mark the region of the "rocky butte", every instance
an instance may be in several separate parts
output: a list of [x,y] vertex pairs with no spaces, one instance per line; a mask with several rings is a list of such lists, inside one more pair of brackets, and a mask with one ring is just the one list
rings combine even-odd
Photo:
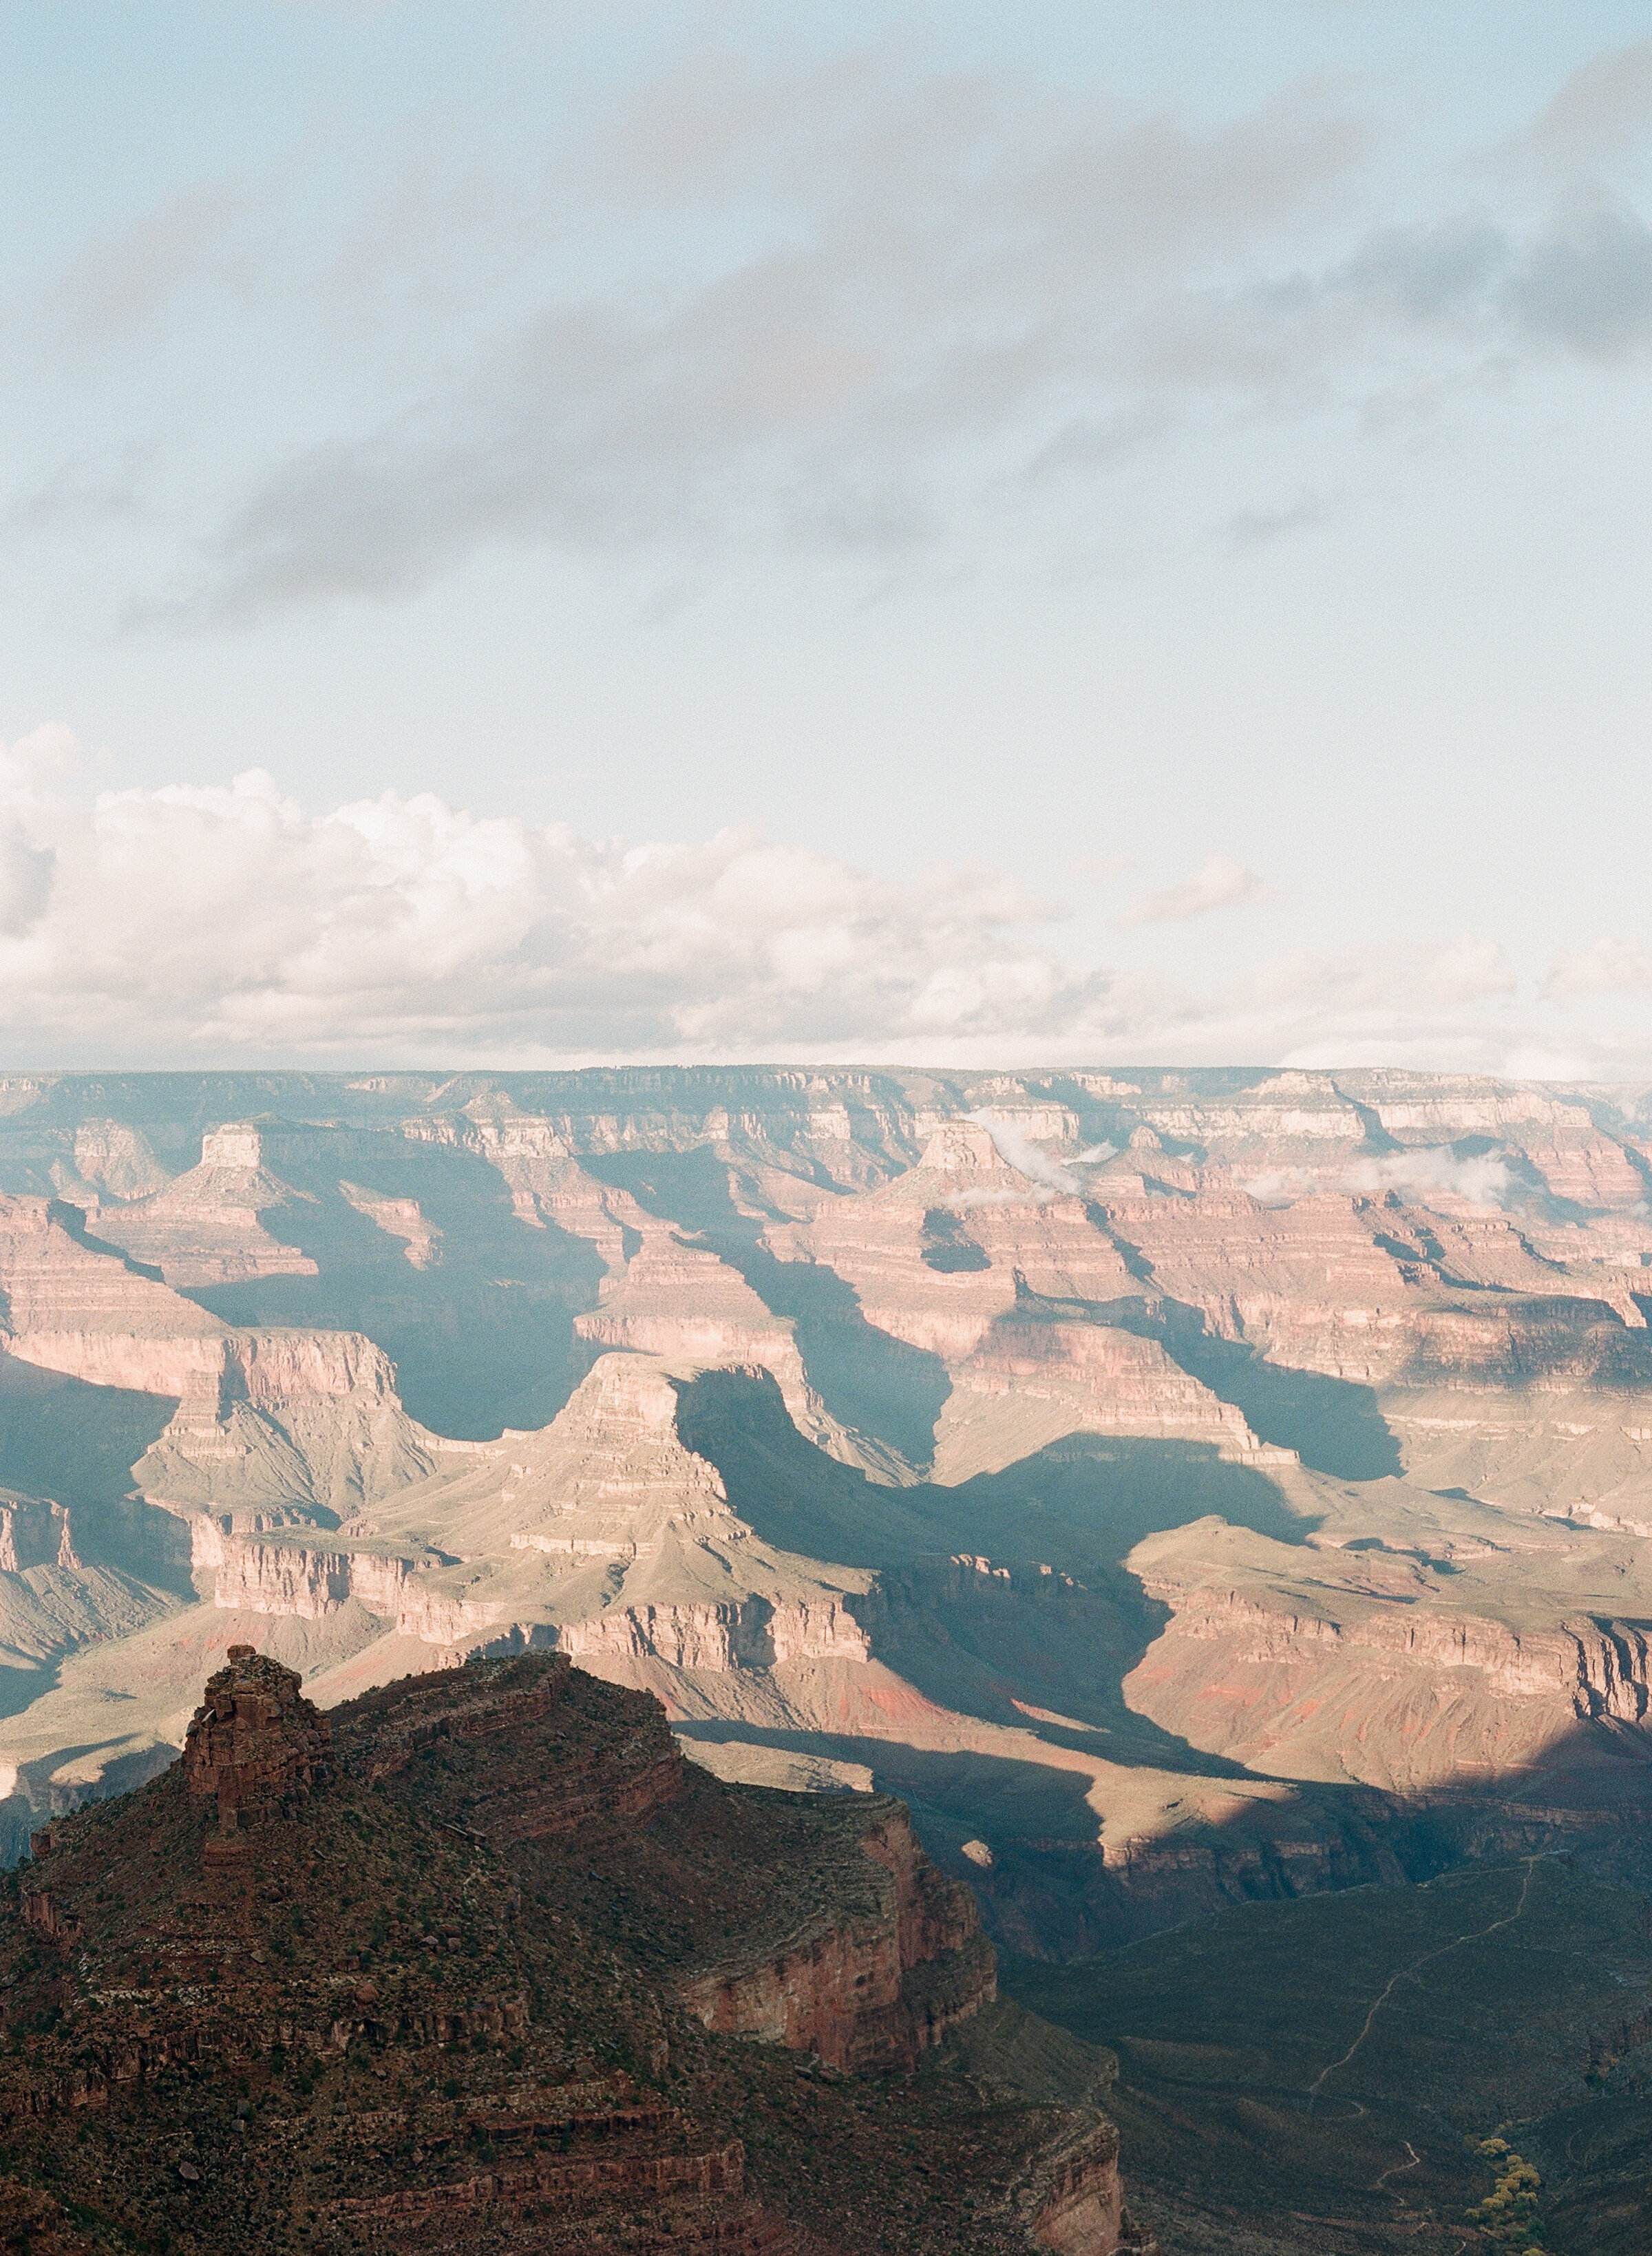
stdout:
[[787,2256],[896,2250],[1054,2250],[1086,2256],[1139,2247],[1121,2203],[1115,2130],[1097,2104],[1111,2059],[996,1999],[993,1961],[967,1892],[934,1870],[896,1802],[730,1787],[685,1764],[653,1701],[584,1675],[556,1654],[479,1663],[404,1681],[321,1716],[282,1664],[239,1645],[208,1683],[178,1763],[135,1793],[99,1803],[40,1832],[0,1919],[5,2048],[0,2064],[5,2157],[0,2209],[17,2245],[56,2248],[420,2249]]

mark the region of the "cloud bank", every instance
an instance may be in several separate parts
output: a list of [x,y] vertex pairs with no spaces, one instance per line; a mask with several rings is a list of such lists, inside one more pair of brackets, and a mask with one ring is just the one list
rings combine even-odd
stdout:
[[473,816],[433,796],[388,793],[312,817],[259,770],[223,786],[175,786],[76,798],[66,732],[43,730],[0,761],[0,1019],[13,1057],[31,1050],[172,1059],[184,1054],[602,1055],[941,1043],[1060,1033],[1106,1006],[1106,977],[1073,972],[1024,935],[1053,913],[987,869],[938,870],[900,885],[740,829],[699,842],[629,845],[580,838],[566,827]]
[[[12,1066],[235,1062],[554,1064],[632,1060],[780,1058],[988,1065],[1135,1062],[1441,1065],[1553,1077],[1652,1072],[1652,1041],[1627,1051],[1557,1048],[1541,1012],[1578,1006],[1522,994],[1496,941],[1467,934],[1429,943],[1381,941],[1340,958],[1293,954],[1195,992],[1148,971],[1074,961],[1065,909],[979,864],[891,878],[740,828],[697,842],[591,840],[566,825],[473,814],[432,794],[384,793],[313,814],[259,769],[222,785],[83,793],[69,732],[50,727],[0,752],[0,1040]],[[1622,972],[1615,943],[1581,955],[1595,983]],[[1220,892],[1206,870],[1183,891]]]
[[[1594,58],[1508,148],[1445,162],[1379,115],[1367,86],[1311,72],[1214,120],[1122,95],[1093,76],[1059,89],[1004,61],[964,67],[910,39],[755,53],[693,38],[665,43],[663,67],[593,101],[582,122],[508,154],[475,124],[346,155],[325,137],[274,165],[200,178],[90,235],[40,283],[28,321],[45,369],[121,370],[121,401],[169,400],[128,435],[155,455],[151,499],[170,524],[195,475],[176,425],[219,430],[236,468],[196,494],[188,541],[130,607],[137,621],[243,622],[317,599],[408,597],[487,549],[540,546],[587,556],[792,550],[882,568],[1001,539],[1009,518],[1038,546],[1088,518],[1095,493],[1121,469],[1270,424],[1350,434],[1556,361],[1617,366],[1652,345],[1652,241],[1632,156],[1648,120],[1647,42]],[[179,391],[168,341],[181,323],[248,363],[285,371],[275,398],[257,385]],[[1320,523],[1333,503],[1297,476],[1283,497],[1259,491],[1221,519],[1236,546],[1261,545]],[[126,510],[125,478],[61,462],[12,504],[33,521],[108,487]]]

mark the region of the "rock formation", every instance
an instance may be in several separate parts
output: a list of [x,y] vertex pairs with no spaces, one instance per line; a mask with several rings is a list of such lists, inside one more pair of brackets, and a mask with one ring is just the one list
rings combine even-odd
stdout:
[[185,1784],[189,1793],[214,1798],[221,1832],[231,1832],[272,1815],[287,1815],[327,1775],[331,1729],[312,1703],[303,1697],[298,1674],[243,1644],[228,1647],[228,1666],[207,1681],[204,1703],[197,1709],[186,1734],[182,1759]]
[[82,1797],[133,1784],[182,1743],[200,1677],[249,1640],[305,1673],[320,1705],[471,1655],[554,1650],[664,1700],[688,1748],[721,1776],[897,1786],[952,1872],[976,1873],[990,1923],[1023,1950],[1085,1948],[1234,1890],[1317,1888],[1402,1869],[1425,1803],[1436,1843],[1572,1837],[1643,1804],[1645,1535],[1652,1530],[1651,1091],[1549,1088],[1393,1073],[1104,1072],[1040,1075],[664,1070],[542,1075],[15,1077],[0,1093],[0,1654],[38,1694],[0,1721],[0,1827],[13,1848]]
[[[1019,2088],[1016,2064],[1038,2025],[993,1999],[993,1965],[967,1893],[929,1865],[896,1803],[729,1789],[684,1763],[657,1707],[546,1655],[408,1680],[336,1710],[330,1736],[291,1670],[239,1646],[208,1686],[180,1763],[137,1792],[53,1824],[0,1918],[0,2113],[7,2122],[0,2214],[25,2219],[36,2243],[304,2248],[556,2249],[582,2256],[870,2256],[876,2251],[1002,2256],[1034,2245],[1092,2256],[1136,2247],[1120,2196],[1116,2133],[1093,2104]],[[910,2066],[967,2028],[967,2069],[913,2084],[852,2071]],[[1106,2081],[1093,2054],[1081,2083]]]

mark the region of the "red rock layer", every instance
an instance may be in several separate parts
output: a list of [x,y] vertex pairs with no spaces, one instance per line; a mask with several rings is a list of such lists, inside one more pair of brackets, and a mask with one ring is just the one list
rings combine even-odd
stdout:
[[886,1875],[857,1917],[813,1912],[798,1931],[687,1977],[681,1986],[685,1999],[707,2027],[720,2032],[758,2037],[810,2051],[842,2070],[892,2065],[911,2066],[953,2027],[974,2015],[996,1994],[995,1968],[991,1951],[980,1936],[977,1909],[968,1890],[940,1875],[917,1844],[903,1807],[879,1801],[851,1814],[861,1851]]
[[327,1775],[331,1732],[329,1723],[301,1693],[299,1675],[247,1646],[231,1646],[226,1667],[208,1680],[204,1701],[188,1725],[183,1753],[183,1777],[191,1794],[214,1797],[221,1828],[228,1832],[291,1807]]

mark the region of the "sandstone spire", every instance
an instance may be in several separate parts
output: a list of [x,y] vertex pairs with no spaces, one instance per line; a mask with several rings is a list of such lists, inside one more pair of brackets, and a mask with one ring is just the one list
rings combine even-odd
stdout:
[[290,1808],[327,1777],[331,1726],[312,1703],[302,1696],[300,1675],[248,1645],[228,1646],[227,1666],[207,1681],[205,1699],[188,1726],[183,1756],[184,1776],[191,1793],[216,1795],[221,1830],[228,1832]]

